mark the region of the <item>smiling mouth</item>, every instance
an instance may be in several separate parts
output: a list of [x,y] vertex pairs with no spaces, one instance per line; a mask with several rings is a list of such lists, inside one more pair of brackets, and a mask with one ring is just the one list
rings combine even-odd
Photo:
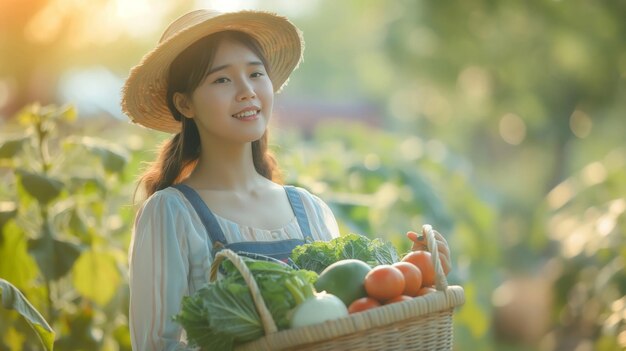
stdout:
[[260,110],[249,110],[247,111],[246,111],[232,115],[235,118],[240,119],[244,119],[249,118],[255,116],[259,113],[260,113]]

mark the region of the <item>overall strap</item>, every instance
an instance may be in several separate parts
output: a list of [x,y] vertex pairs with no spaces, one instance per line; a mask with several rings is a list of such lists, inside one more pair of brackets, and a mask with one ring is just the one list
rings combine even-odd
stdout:
[[297,190],[294,186],[284,186],[290,203],[297,220],[299,226],[303,234],[305,241],[313,241],[308,219],[302,200]]
[[172,186],[183,194],[193,206],[205,227],[214,246],[217,244],[226,244],[226,239],[222,230],[217,220],[214,215],[206,205],[206,204],[194,189],[184,184],[180,183]]

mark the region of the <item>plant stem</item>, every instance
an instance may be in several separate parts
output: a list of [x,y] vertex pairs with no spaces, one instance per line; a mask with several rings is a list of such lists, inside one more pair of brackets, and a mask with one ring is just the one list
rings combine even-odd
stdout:
[[[50,166],[48,162],[47,145],[46,134],[43,127],[44,121],[40,118],[36,125],[37,131],[37,136],[38,150],[40,155],[42,168],[42,172],[45,176],[48,173]],[[47,298],[48,320],[53,326],[56,321],[54,302],[52,295],[52,282],[44,274],[44,279]],[[45,235],[49,235],[51,231],[47,228],[48,222],[48,209],[40,204],[40,213],[42,220],[42,232]]]
[[41,158],[42,170],[43,174],[47,174],[50,167],[48,160],[47,145],[46,134],[43,128],[43,123],[41,120],[37,125],[38,149]]
[[48,278],[44,278],[47,298],[47,303],[48,317],[47,319],[50,325],[54,325],[55,323],[56,318],[55,317],[55,313],[53,303],[51,287],[51,282]]
[[296,306],[302,303],[305,299],[305,297],[295,284],[290,280],[286,280],[285,285],[294,298],[296,302]]

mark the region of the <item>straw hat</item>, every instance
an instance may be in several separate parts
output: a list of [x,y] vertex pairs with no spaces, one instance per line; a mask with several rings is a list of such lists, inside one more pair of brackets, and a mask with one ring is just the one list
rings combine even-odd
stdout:
[[266,59],[275,92],[279,91],[286,83],[290,74],[298,65],[301,60],[304,45],[301,32],[287,19],[272,13],[256,11],[245,11],[225,13],[209,10],[197,10],[186,14],[172,22],[162,35],[157,47],[144,56],[140,63],[132,68],[123,88],[122,109],[133,122],[149,128],[176,134],[181,128],[181,123],[175,120],[168,108],[166,100],[167,82],[170,64],[184,49],[198,40],[208,35],[227,30],[244,32],[257,40]]

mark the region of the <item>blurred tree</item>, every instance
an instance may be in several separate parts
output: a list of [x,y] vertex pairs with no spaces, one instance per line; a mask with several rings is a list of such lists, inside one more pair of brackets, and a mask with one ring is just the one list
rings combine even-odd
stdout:
[[[533,150],[533,154],[547,154],[551,165],[542,176],[543,187],[534,187],[542,195],[565,178],[568,171],[568,146],[573,138],[587,136],[592,125],[611,117],[603,113],[607,106],[615,105],[625,96],[618,88],[626,73],[624,61],[626,26],[623,20],[626,10],[624,2],[591,3],[586,1],[567,2],[549,1],[536,1],[516,3],[503,3],[487,1],[445,2],[405,1],[395,5],[402,8],[402,16],[392,23],[387,33],[387,45],[403,84],[420,103],[414,110],[415,116],[409,122],[442,135],[453,145],[474,148],[466,152],[480,166],[495,162],[508,168],[507,160],[514,159],[525,150]],[[436,95],[441,95],[447,102],[447,108],[430,108]],[[458,134],[450,127],[450,122],[469,128],[469,132]],[[411,111],[411,99],[400,100]],[[504,142],[521,147],[508,147]],[[483,143],[471,142],[486,139]]]

